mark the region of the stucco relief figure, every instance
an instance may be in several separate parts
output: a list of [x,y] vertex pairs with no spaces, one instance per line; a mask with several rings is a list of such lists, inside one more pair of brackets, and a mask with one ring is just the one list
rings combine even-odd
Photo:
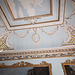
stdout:
[[[26,16],[24,17],[35,16],[37,11],[36,9],[40,10],[38,11],[43,11],[47,9],[47,8],[42,5],[42,4],[44,0],[13,0],[13,2],[15,6],[15,10],[17,14],[17,17]],[[38,9],[39,6],[40,9]]]
[[[25,15],[23,16],[28,16],[27,11],[27,9],[24,9],[24,8],[20,1],[18,0],[13,0],[13,2],[14,2],[17,15],[17,17],[20,17],[20,15],[22,16]],[[19,13],[20,12],[22,13]]]

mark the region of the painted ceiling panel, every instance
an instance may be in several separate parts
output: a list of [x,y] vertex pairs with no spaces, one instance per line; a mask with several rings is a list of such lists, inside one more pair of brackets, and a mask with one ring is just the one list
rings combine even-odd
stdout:
[[[39,16],[44,15],[48,15],[52,14],[52,7],[51,3],[52,5],[52,0],[27,0],[29,1],[25,0],[5,0],[6,4],[9,6],[12,13],[15,19],[16,18],[20,18],[27,17],[36,16],[41,15]],[[12,12],[12,10],[13,10],[13,11]],[[32,11],[32,12],[31,13],[31,11]]]
[[[2,20],[4,21],[5,25],[4,25],[5,27],[0,26],[0,29],[2,29],[0,33],[1,36],[0,39],[2,39],[2,36],[8,36],[6,40],[5,45],[10,47],[11,49],[11,45],[14,49],[13,52],[17,51],[26,50],[24,51],[39,49],[47,49],[54,48],[63,47],[63,45],[67,46],[66,45],[70,46],[71,45],[75,45],[75,28],[71,26],[75,26],[75,14],[71,15],[72,11],[74,11],[73,4],[72,5],[72,0],[66,0],[65,15],[64,12],[64,4],[65,0],[52,0],[53,1],[52,6],[53,4],[53,14],[49,16],[50,15],[42,17],[37,19],[38,18],[31,17],[31,14],[30,17],[21,19],[19,18],[26,17],[23,14],[22,9],[23,9],[24,7],[25,11],[29,8],[25,9],[23,2],[21,0],[0,0],[0,7],[1,5],[0,10],[0,17],[1,17],[0,21],[0,25],[2,25]],[[11,10],[13,14],[15,19],[12,18],[9,8],[8,8],[6,3],[4,2],[7,1],[10,7],[10,4],[11,6]],[[30,0],[29,1],[32,7],[37,9],[38,5],[36,4],[33,7],[33,2],[32,4]],[[17,6],[16,6],[18,1],[19,1],[20,5],[19,9]],[[44,1],[43,2],[45,3],[45,1],[51,1],[51,0],[41,0],[38,2]],[[1,45],[4,39],[0,41]],[[34,3],[37,3],[33,1],[38,1],[36,0],[32,0]],[[11,2],[15,1],[16,5],[13,3]],[[59,11],[59,6],[61,6],[60,9],[60,14]],[[16,8],[20,12],[16,12]],[[36,14],[32,16],[38,16],[38,14],[36,15]],[[66,17],[67,17],[69,16],[71,17],[67,19]],[[49,23],[46,22],[49,21],[53,21]],[[40,22],[45,22],[43,23],[38,23]],[[39,3],[37,4],[41,5]],[[48,11],[51,12],[51,11],[52,10]],[[62,24],[62,25],[59,24],[63,23]],[[19,15],[16,14],[18,13]],[[37,5],[37,7],[35,6]],[[48,5],[47,7],[49,7]],[[14,9],[15,11],[13,11]],[[21,12],[22,14],[20,14]],[[22,25],[23,23],[23,27]],[[60,2],[62,3],[59,3]],[[63,15],[65,16],[62,16]],[[20,19],[17,19],[18,18]],[[55,20],[57,21],[54,21]]]
[[[65,0],[61,1],[63,0],[49,0],[45,1],[47,0],[43,0],[39,1],[35,0],[34,1],[32,0],[32,4],[31,2],[31,0],[27,2],[30,7],[26,6],[22,3],[25,3],[20,0],[14,0],[16,1],[10,0],[1,0],[1,6],[2,10],[6,16],[10,24],[9,23],[9,27],[7,26],[9,30],[22,29],[26,28],[41,27],[53,25],[58,25],[63,23],[63,21],[64,15],[63,17],[64,13],[64,8]],[[24,16],[25,15],[24,11],[25,13],[26,9],[29,14],[28,10],[29,11],[35,10],[34,11],[34,13],[32,13],[33,15],[35,13],[35,15],[26,17]],[[38,16],[37,10],[38,11],[40,12]],[[34,2],[34,6],[32,8],[32,5]],[[45,13],[46,10],[47,14],[42,14]],[[21,10],[24,9],[23,11]],[[14,13],[13,11],[14,9]],[[47,11],[48,9],[48,13]],[[31,11],[30,13],[31,15]],[[22,14],[22,18],[21,16]],[[43,4],[45,5],[42,5]],[[44,10],[41,10],[42,9]],[[23,14],[24,12],[24,15]]]

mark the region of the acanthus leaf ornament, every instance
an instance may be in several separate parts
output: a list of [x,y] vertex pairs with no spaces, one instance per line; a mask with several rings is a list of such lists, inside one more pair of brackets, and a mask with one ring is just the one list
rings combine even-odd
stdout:
[[69,39],[68,37],[67,41],[64,42],[63,45],[75,45],[75,27],[72,27],[71,24],[70,26],[66,20],[66,24],[64,26],[66,31],[69,35]]
[[38,19],[42,19],[40,18],[31,18],[29,19],[25,19],[26,22],[27,20],[30,24],[35,25],[35,23],[36,23]]
[[8,36],[10,32],[6,34],[5,32],[0,38],[0,51],[11,50],[14,48],[10,46],[9,47],[8,40],[9,36]]

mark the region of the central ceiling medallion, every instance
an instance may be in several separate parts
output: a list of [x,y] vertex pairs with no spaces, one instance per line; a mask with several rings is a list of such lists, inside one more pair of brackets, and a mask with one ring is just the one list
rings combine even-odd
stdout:
[[40,39],[40,35],[37,33],[33,33],[32,38],[32,39],[36,44]]

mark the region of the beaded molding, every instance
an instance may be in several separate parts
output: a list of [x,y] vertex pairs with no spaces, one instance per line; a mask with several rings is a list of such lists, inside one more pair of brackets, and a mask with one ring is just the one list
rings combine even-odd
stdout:
[[63,48],[51,49],[47,49],[35,50],[21,51],[15,51],[5,52],[1,52],[0,55],[0,61],[11,60],[19,60],[30,59],[43,58],[51,58],[62,57],[66,57],[75,56],[75,47],[73,48],[67,47],[69,48],[64,47],[66,48],[61,47]]

